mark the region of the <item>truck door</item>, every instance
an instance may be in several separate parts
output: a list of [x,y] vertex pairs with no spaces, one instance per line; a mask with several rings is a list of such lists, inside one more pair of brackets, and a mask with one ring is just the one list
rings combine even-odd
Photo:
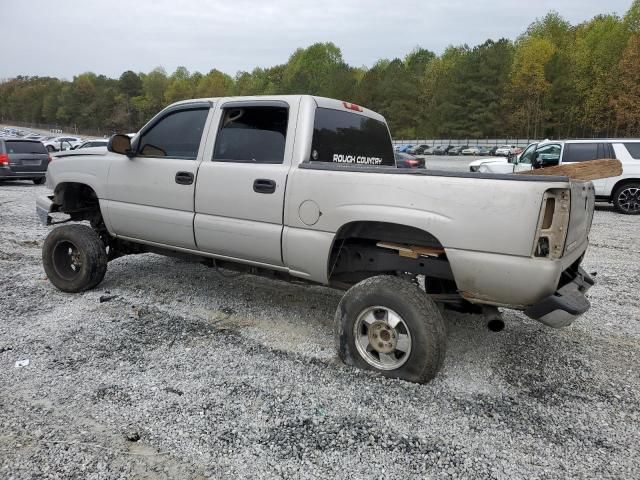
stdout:
[[177,247],[196,249],[193,231],[195,177],[202,154],[201,148],[206,140],[203,135],[208,116],[211,110],[209,101],[178,105],[162,112],[147,125],[134,140],[132,147],[137,153],[132,159],[124,155],[113,154],[108,176],[107,193],[107,210],[111,227],[117,235]]
[[513,172],[515,173],[517,172],[531,170],[537,144],[530,144],[518,158],[516,163],[513,166]]
[[199,169],[195,197],[195,216],[194,225],[195,237],[198,248],[209,253],[275,266],[283,266],[281,240],[283,225],[284,197],[287,177],[291,164],[299,100],[283,101],[256,100],[240,101],[221,101],[214,117],[212,128],[216,130],[215,138],[210,139],[204,159]]

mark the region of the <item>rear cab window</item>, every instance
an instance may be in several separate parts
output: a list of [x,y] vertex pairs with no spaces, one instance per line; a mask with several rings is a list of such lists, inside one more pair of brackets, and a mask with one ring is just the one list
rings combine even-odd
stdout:
[[28,141],[6,141],[6,153],[9,154],[48,154],[48,153],[45,147],[41,142],[37,141],[32,142]]
[[387,127],[384,122],[360,114],[320,107],[316,109],[310,162],[316,162],[373,166],[395,166],[395,161],[391,138]]

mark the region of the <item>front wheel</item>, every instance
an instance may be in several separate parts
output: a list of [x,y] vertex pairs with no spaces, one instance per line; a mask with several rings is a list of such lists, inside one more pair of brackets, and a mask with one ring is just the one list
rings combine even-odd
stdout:
[[98,285],[103,279],[107,269],[107,257],[105,249],[99,237],[89,226],[74,224],[59,227],[51,231],[44,241],[42,255],[45,273],[53,285],[62,291],[74,293],[91,289]]
[[385,376],[424,384],[434,378],[443,364],[446,348],[446,332],[442,315],[434,302],[417,286],[402,278],[390,276],[377,276],[362,281],[347,291],[340,302],[334,320],[336,339],[339,357],[347,364],[375,371]]
[[619,187],[614,191],[612,200],[615,208],[619,213],[628,214],[640,214],[640,183],[627,183]]

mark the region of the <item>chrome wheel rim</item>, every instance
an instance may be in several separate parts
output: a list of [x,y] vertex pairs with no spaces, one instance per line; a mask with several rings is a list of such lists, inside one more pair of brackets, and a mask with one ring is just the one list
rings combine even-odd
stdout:
[[635,213],[640,211],[640,188],[636,187],[628,187],[621,191],[618,197],[618,203],[621,209],[627,212],[631,212]]
[[394,311],[384,306],[372,306],[362,311],[358,316],[354,325],[354,337],[357,350],[361,357],[370,365],[380,370],[394,370],[400,368],[409,358],[411,351],[412,341],[409,329],[405,321]]

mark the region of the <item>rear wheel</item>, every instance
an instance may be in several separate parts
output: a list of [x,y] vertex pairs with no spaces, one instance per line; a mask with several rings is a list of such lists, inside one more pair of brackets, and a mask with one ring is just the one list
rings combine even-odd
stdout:
[[619,213],[637,215],[635,214],[640,214],[640,183],[629,183],[622,185],[615,190],[612,197],[614,207]]
[[39,177],[41,178],[37,178],[33,179],[33,183],[37,185],[40,185],[44,183],[45,181],[45,177]]
[[46,147],[47,151],[51,153],[51,152],[55,152],[57,151],[56,148],[51,145],[47,145]]
[[347,291],[340,302],[335,317],[335,331],[339,357],[346,363],[357,367],[376,371],[385,376],[425,384],[436,375],[443,363],[446,349],[446,333],[443,318],[435,303],[415,285],[402,278],[390,276],[377,276],[362,281]]
[[85,225],[66,225],[52,230],[45,240],[42,253],[44,270],[51,282],[59,289],[66,292],[78,292],[94,288],[103,280],[107,267],[107,256],[101,240],[91,228]]

